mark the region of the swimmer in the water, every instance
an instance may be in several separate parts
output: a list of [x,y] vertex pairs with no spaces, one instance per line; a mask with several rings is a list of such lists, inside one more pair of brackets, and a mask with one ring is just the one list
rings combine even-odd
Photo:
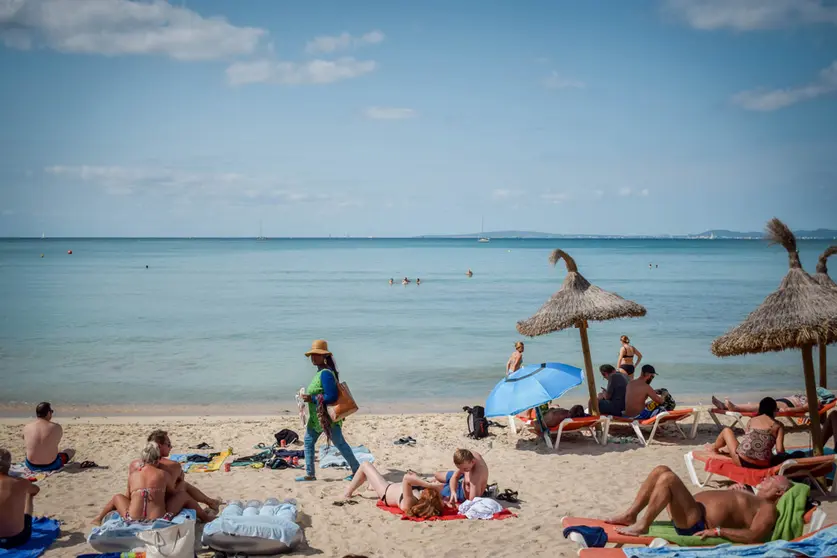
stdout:
[[389,280],[389,285],[393,285],[394,283],[393,279],[391,277]]
[[473,273],[471,269],[469,268],[466,274],[468,277],[472,277],[473,275]]
[[403,281],[402,279],[402,284],[405,285],[409,284],[410,282],[408,278],[406,277],[404,277]]
[[417,278],[416,281],[416,285],[420,285],[421,281],[420,278]]

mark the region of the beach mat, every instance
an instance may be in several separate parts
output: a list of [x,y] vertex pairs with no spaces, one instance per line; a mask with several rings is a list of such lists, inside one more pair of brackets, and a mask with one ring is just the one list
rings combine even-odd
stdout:
[[30,540],[23,545],[12,549],[0,549],[0,558],[37,558],[43,554],[58,537],[60,534],[60,526],[57,520],[39,517],[32,519],[32,532]]
[[61,470],[61,469],[54,471],[33,471],[26,466],[25,462],[11,464],[9,472],[9,476],[28,480],[31,482],[36,482],[44,479]]
[[[386,506],[379,500],[377,504],[378,508],[395,515],[400,515],[403,520],[418,522],[431,521],[464,520],[468,519],[465,515],[459,514],[457,509],[448,506],[443,507],[442,515],[427,518],[413,517],[407,517],[404,511],[397,507]],[[494,515],[493,520],[501,520],[517,516],[507,509]]]

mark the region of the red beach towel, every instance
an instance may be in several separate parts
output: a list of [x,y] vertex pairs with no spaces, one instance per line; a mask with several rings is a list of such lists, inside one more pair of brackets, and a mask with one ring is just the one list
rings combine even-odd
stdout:
[[[456,508],[444,506],[441,516],[435,516],[427,518],[415,517],[407,517],[405,513],[398,507],[391,507],[385,505],[378,500],[377,507],[390,513],[401,516],[402,520],[406,520],[418,522],[429,521],[464,520],[468,519],[465,515],[459,514]],[[499,520],[517,516],[507,509],[504,510],[495,514],[492,519]]]

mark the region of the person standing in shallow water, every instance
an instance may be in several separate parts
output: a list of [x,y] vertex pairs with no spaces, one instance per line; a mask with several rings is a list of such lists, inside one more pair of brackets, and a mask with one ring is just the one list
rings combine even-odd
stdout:
[[[313,365],[317,367],[317,372],[308,387],[302,399],[308,403],[309,409],[309,417],[304,438],[306,476],[297,477],[295,481],[304,482],[316,480],[314,463],[316,442],[325,430],[319,415],[325,412],[325,407],[336,402],[338,397],[339,372],[326,340],[314,340],[311,349],[304,355],[310,358]],[[349,445],[345,440],[342,433],[342,420],[327,425],[330,432],[330,440],[339,451],[352,470],[352,476],[358,471],[359,464]]]
[[[620,339],[622,345],[620,349],[617,368],[632,379],[636,368],[642,359],[642,355],[639,350],[638,350],[630,344],[630,339],[623,334]],[[634,357],[636,357],[636,361],[634,361]]]
[[515,343],[515,350],[510,357],[507,363],[507,369],[506,374],[507,376],[515,372],[520,369],[523,365],[523,358],[524,346],[523,342],[519,341]]

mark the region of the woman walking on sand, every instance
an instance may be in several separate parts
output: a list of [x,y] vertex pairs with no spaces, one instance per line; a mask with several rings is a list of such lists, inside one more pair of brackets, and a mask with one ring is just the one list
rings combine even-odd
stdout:
[[304,482],[316,480],[314,464],[316,442],[324,432],[332,444],[337,448],[352,470],[352,477],[358,470],[359,464],[349,445],[345,440],[342,433],[342,421],[331,422],[327,410],[327,405],[335,403],[338,398],[339,373],[332,354],[328,349],[327,340],[315,340],[305,356],[310,358],[313,365],[317,367],[317,371],[302,398],[309,405],[309,417],[304,438],[306,476],[297,477],[295,481]]
[[[622,345],[620,349],[617,368],[632,379],[636,368],[642,360],[642,353],[630,344],[630,340],[626,335],[622,335],[620,339]],[[634,357],[636,357],[636,361],[634,361]]]
[[515,343],[515,350],[512,354],[507,362],[507,369],[506,374],[507,376],[520,369],[523,365],[523,358],[524,346],[523,342],[519,341]]

